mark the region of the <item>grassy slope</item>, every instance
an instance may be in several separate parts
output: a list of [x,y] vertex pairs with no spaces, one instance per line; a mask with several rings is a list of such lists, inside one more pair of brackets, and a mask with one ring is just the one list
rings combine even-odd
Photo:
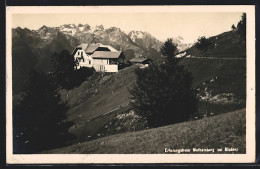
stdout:
[[[176,149],[183,148],[222,148],[229,147],[238,148],[238,153],[245,153],[245,109],[244,109],[224,114],[206,118],[199,120],[186,122],[142,131],[114,135],[90,141],[59,149],[56,149],[45,153],[78,153],[76,154],[85,153],[117,153],[115,154],[126,153],[164,153],[164,148],[172,148]],[[229,153],[228,151],[223,153]]]
[[219,35],[210,37],[209,40],[215,47],[205,51],[201,51],[195,48],[194,46],[186,50],[187,54],[188,55],[200,57],[209,57],[228,58],[245,58],[246,56],[246,48],[245,41],[239,37],[239,36],[236,31],[228,31],[230,32],[225,32]]
[[[129,100],[130,95],[127,89],[134,83],[135,79],[134,68],[135,70],[136,66],[131,66],[119,71],[119,73],[107,75],[103,77],[99,75],[95,76],[91,79],[83,84],[79,87],[72,90],[68,92],[68,98],[67,96],[67,92],[65,91],[62,92],[62,99],[68,101],[70,108],[68,115],[68,120],[73,121],[76,123],[69,131],[78,136],[78,140],[85,140],[90,134],[90,136],[98,131],[106,123],[111,120],[122,107],[126,107],[129,103],[130,99]],[[112,114],[104,116],[107,118],[101,120],[102,116],[107,113]],[[100,116],[101,119],[95,119]],[[108,113],[112,111],[112,113]]]
[[188,71],[192,72],[193,80],[193,86],[196,87],[200,87],[202,84],[202,82],[208,82],[212,79],[217,78],[211,86],[207,86],[213,89],[213,93],[214,95],[222,93],[233,93],[237,96],[241,98],[245,99],[246,93],[246,60],[242,59],[238,59],[230,60],[221,59],[189,58],[185,58],[185,59],[181,61],[181,64],[185,65],[185,67]]

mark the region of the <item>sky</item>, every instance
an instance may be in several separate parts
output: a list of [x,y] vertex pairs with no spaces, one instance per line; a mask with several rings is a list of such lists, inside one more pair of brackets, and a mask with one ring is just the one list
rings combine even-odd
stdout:
[[42,26],[45,25],[49,27],[53,27],[60,26],[64,24],[88,24],[93,27],[96,25],[103,25],[105,29],[112,27],[117,27],[126,33],[128,33],[133,30],[140,31],[146,31],[158,39],[164,41],[168,38],[180,36],[188,43],[191,42],[195,42],[200,36],[204,36],[208,37],[217,35],[223,32],[230,31],[233,23],[235,27],[241,18],[242,12],[170,12],[133,12],[111,13],[107,12],[95,13],[43,13],[28,13],[12,14],[12,27],[15,28],[19,26],[23,28],[28,28],[32,30],[38,29]]

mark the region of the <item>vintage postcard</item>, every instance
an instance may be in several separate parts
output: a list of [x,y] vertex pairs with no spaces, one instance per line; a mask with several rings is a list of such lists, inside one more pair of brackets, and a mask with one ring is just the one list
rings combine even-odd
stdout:
[[255,9],[254,5],[190,6],[170,6],[13,6],[6,6],[6,83],[7,87],[6,94],[6,140],[7,164],[71,164],[144,163],[255,163]]

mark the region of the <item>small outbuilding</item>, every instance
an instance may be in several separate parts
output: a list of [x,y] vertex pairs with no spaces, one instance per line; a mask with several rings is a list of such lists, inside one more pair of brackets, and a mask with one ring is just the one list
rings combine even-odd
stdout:
[[153,61],[151,59],[147,58],[134,58],[129,61],[133,64],[141,64],[146,65],[144,64],[149,64]]

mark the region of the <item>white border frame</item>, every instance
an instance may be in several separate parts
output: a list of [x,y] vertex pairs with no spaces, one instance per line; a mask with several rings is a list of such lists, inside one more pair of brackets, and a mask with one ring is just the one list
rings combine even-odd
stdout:
[[[195,6],[115,6],[88,6],[68,7],[62,6],[56,7],[52,6],[16,7],[6,7],[6,87],[6,155],[7,164],[73,164],[78,163],[82,164],[105,163],[248,163],[255,162],[255,91],[255,5],[197,5]],[[100,13],[113,13],[158,12],[195,12],[245,12],[247,19],[247,38],[246,42],[247,56],[246,64],[247,70],[247,83],[246,88],[247,92],[246,109],[246,154],[50,154],[32,155],[28,154],[24,155],[13,154],[12,129],[12,53],[11,49],[12,43],[12,37],[11,33],[12,23],[12,14],[27,13],[91,13],[96,12],[97,8]]]

